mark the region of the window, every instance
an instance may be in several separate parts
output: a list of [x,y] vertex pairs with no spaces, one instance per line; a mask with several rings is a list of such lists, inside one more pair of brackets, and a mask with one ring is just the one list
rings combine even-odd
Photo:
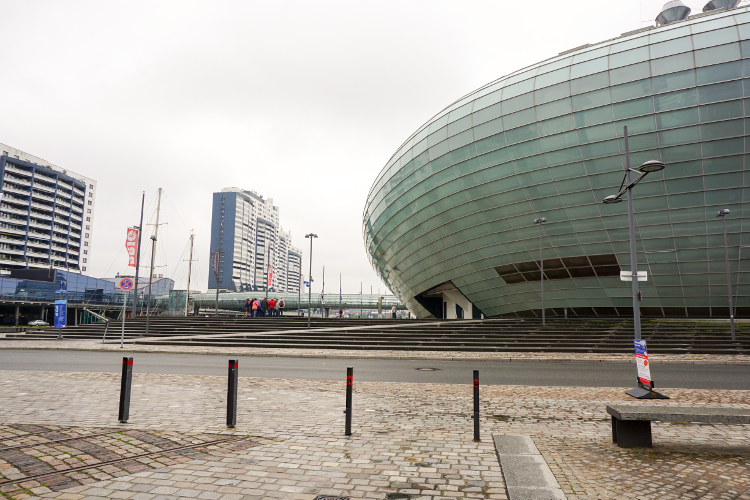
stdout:
[[87,217],[86,220],[88,222],[90,222],[90,217]]
[[85,241],[84,244],[84,246],[88,246],[89,242],[87,241]]
[[85,233],[85,237],[88,238],[89,237],[89,233]]
[[88,251],[86,250],[84,250],[83,254],[84,252],[84,255],[87,255]]
[[86,267],[84,266],[80,269],[82,269],[82,271],[86,271]]
[[90,230],[90,225],[86,225],[86,229],[89,230]]
[[87,213],[91,214],[89,213],[91,213],[91,209],[87,209]]
[[88,202],[88,205],[92,205],[92,201],[90,199]]
[[93,184],[90,184],[89,187],[91,189],[95,188],[94,187]]
[[89,197],[92,197],[93,195],[93,193],[91,192],[89,192]]
[[83,262],[86,263],[87,262],[87,258],[83,258]]

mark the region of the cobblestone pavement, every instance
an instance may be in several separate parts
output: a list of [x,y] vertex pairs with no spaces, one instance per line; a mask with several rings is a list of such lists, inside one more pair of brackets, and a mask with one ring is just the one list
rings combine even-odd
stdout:
[[[601,362],[635,363],[633,353],[572,353],[486,352],[415,351],[384,350],[375,351],[323,349],[242,348],[238,347],[200,346],[141,345],[125,344],[121,350],[118,344],[103,343],[93,340],[3,340],[0,336],[0,349],[23,349],[78,350],[122,352],[160,352],[180,354],[202,354],[236,356],[303,357],[359,359],[413,359],[436,360],[469,360],[503,362],[536,361],[573,362]],[[678,354],[657,354],[649,353],[649,362],[656,364],[662,363],[713,364],[750,364],[750,356],[744,355]]]
[[[185,462],[179,456],[155,469],[132,473],[126,470],[114,471],[102,481],[59,490],[41,482],[38,487],[53,491],[26,489],[29,493],[65,500],[116,498],[137,500],[187,498],[238,500],[274,499],[313,500],[318,494],[370,499],[407,498],[415,500],[465,498],[506,499],[502,474],[492,445],[491,434],[530,434],[569,498],[717,498],[750,499],[750,425],[724,425],[654,422],[654,449],[620,449],[611,443],[610,421],[605,410],[606,403],[634,401],[620,389],[499,386],[481,386],[482,442],[472,442],[472,386],[432,384],[377,383],[354,383],[353,437],[344,437],[344,382],[240,378],[237,428],[228,431],[225,426],[226,378],[220,377],[175,375],[134,374],[130,423],[117,424],[119,375],[100,373],[0,371],[0,448],[13,441],[41,452],[39,442],[19,441],[18,424],[66,428],[65,434],[76,435],[118,430],[164,436],[183,442],[228,436],[253,443],[242,449],[220,444],[199,449],[204,455]],[[673,399],[643,404],[681,404],[750,407],[750,391],[663,389]],[[107,446],[125,449],[125,445],[110,442]]]

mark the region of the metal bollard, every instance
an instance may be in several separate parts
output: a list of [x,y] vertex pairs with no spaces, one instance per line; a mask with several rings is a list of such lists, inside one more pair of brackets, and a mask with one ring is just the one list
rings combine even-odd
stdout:
[[229,360],[228,367],[228,385],[227,408],[227,420],[226,424],[228,428],[234,428],[236,424],[237,408],[238,380],[238,360]]
[[346,408],[344,412],[346,414],[345,421],[345,435],[349,437],[352,433],[351,431],[352,409],[352,400],[353,378],[353,367],[347,367],[346,394]]
[[120,423],[127,423],[129,416],[129,411],[132,381],[133,357],[123,357],[122,366],[122,370],[121,387],[118,419]]
[[479,371],[474,369],[473,374],[473,382],[474,410],[473,414],[474,424],[474,442],[481,442],[480,435],[479,412]]

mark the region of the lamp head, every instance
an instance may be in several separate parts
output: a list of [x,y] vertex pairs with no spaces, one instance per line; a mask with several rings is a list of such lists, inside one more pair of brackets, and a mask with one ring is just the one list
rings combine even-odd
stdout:
[[723,209],[719,211],[718,210],[717,217],[722,217],[729,214],[731,210],[727,209]]
[[665,165],[663,162],[655,160],[645,161],[639,168],[638,166],[638,171],[643,173],[647,173],[656,172],[664,169]]
[[612,204],[622,202],[623,200],[615,195],[610,195],[606,197],[605,197],[603,201],[603,203],[608,204]]
[[305,234],[305,238],[317,238],[318,236],[316,234],[310,233],[306,235]]
[[540,224],[545,222],[548,220],[544,217],[541,217],[534,220],[534,223]]

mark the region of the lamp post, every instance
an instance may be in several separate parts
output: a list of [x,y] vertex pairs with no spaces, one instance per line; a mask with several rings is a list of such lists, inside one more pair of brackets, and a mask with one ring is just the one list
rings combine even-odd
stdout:
[[541,302],[542,318],[543,326],[546,325],[545,311],[544,294],[544,278],[543,255],[542,230],[542,224],[548,220],[544,217],[541,217],[534,220],[534,223],[539,225],[539,240],[540,256],[541,276],[540,280],[541,288]]
[[[640,297],[638,287],[637,262],[635,240],[633,199],[632,188],[639,182],[649,173],[663,170],[665,167],[664,163],[654,160],[646,161],[636,170],[630,168],[629,148],[627,126],[624,126],[624,133],[625,157],[625,176],[621,185],[620,191],[615,195],[610,195],[604,198],[603,203],[608,204],[621,202],[623,194],[627,193],[628,201],[628,213],[630,244],[631,267],[633,302],[634,328],[635,340],[641,340],[641,329],[639,305]],[[640,174],[635,180],[631,181],[631,171]]]
[[306,235],[305,234],[305,238],[310,238],[310,249],[309,280],[308,287],[309,285],[308,302],[308,329],[311,325],[311,318],[310,314],[311,310],[311,298],[312,278],[311,274],[312,264],[312,257],[313,239],[318,237],[316,234],[310,233]]
[[728,294],[729,313],[730,321],[731,337],[732,341],[735,341],[735,328],[733,312],[733,307],[730,274],[728,254],[727,233],[726,231],[725,216],[730,213],[730,209],[722,209],[717,213],[717,217],[721,217],[722,221],[725,256]]

